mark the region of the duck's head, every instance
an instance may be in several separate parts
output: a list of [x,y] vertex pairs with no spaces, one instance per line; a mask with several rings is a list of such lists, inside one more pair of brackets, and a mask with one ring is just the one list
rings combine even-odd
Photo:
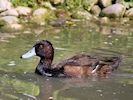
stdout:
[[52,45],[49,41],[45,40],[41,40],[41,41],[36,42],[34,46],[33,46],[31,50],[30,50],[26,53],[21,56],[21,58],[29,58],[36,55],[37,56],[38,56],[42,59],[49,59],[53,60],[54,53],[54,49]]

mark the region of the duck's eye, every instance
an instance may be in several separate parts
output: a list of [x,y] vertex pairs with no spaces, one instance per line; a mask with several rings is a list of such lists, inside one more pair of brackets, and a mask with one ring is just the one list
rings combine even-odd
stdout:
[[39,46],[40,50],[41,49],[45,47],[42,45]]

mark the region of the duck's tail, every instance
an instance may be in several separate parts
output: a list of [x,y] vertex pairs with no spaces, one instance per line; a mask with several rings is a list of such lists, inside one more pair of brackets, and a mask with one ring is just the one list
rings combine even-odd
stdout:
[[112,67],[112,70],[114,70],[118,68],[120,64],[121,60],[121,57],[116,57],[118,56],[114,57],[103,57],[101,60],[100,58],[99,65],[103,66],[104,65],[108,65]]
[[121,59],[121,57],[112,57],[112,62],[111,67],[112,65],[112,70],[113,70],[117,69],[120,65]]

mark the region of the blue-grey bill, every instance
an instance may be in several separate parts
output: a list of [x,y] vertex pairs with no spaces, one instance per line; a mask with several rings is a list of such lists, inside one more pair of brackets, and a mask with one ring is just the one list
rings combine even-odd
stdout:
[[33,48],[26,53],[21,56],[23,58],[29,58],[36,55],[35,48],[34,46]]

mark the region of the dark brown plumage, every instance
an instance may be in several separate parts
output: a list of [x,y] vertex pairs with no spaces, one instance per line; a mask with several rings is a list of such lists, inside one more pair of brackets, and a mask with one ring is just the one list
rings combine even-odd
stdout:
[[[35,49],[35,55],[40,57],[41,58],[39,63],[37,67],[36,68],[35,72],[38,74],[46,76],[55,77],[68,77],[66,76],[73,77],[85,77],[90,76],[94,74],[101,75],[105,75],[109,72],[111,72],[116,69],[119,65],[120,61],[120,58],[118,57],[104,57],[92,56],[84,54],[82,54],[76,55],[67,59],[63,60],[56,64],[51,65],[53,64],[52,63],[54,55],[54,49],[52,45],[49,41],[45,40],[42,40],[38,42],[32,47]],[[23,54],[21,58],[27,58],[30,56],[27,54]]]

